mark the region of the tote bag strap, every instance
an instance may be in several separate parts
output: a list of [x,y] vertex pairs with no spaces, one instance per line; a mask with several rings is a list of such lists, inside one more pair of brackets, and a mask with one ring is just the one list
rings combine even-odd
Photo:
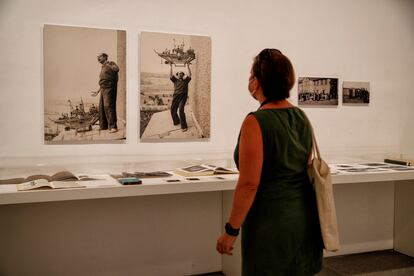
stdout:
[[310,125],[311,126],[312,140],[312,150],[315,158],[321,159],[321,155],[319,149],[315,136],[313,127],[314,126]]
[[314,158],[321,159],[321,154],[319,150],[318,143],[316,142],[315,131],[313,131],[313,127],[312,124],[309,119],[308,116],[306,116],[305,112],[302,111],[305,116],[307,121],[308,121],[311,131],[312,139],[312,146],[311,151],[308,158],[308,165],[309,167],[312,163],[312,159]]
[[314,132],[313,126],[306,114],[302,111],[309,124],[311,131],[312,141],[312,145],[311,152],[308,158],[308,165],[309,167],[312,163],[312,159],[314,158],[321,159],[321,155],[319,149]]

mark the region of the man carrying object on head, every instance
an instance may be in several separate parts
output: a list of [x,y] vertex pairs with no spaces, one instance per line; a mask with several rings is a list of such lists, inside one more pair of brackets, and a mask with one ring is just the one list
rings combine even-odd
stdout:
[[[181,123],[181,127],[182,131],[187,131],[188,127],[187,125],[185,112],[184,109],[188,96],[188,85],[191,80],[191,72],[190,65],[191,64],[187,63],[188,72],[188,76],[184,77],[185,76],[184,72],[177,72],[175,77],[173,74],[172,65],[170,62],[170,79],[174,85],[174,89],[173,98],[171,106],[171,111],[172,119],[175,126]],[[177,113],[178,110],[179,116]]]

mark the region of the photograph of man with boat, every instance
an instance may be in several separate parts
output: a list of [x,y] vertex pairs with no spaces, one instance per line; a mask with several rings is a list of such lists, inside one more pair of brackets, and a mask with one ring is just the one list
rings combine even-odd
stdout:
[[124,143],[126,136],[126,32],[121,30],[115,30],[49,25],[45,25],[43,32],[44,74],[44,144],[102,143]]
[[210,111],[211,79],[211,37],[203,36],[148,32],[142,32],[140,36],[140,134],[141,141],[158,142],[170,142],[175,141],[208,139],[210,135]]

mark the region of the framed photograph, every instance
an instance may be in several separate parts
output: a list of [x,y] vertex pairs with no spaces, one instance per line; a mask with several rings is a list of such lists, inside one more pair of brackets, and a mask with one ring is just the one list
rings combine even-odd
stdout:
[[342,86],[343,94],[343,104],[367,105],[369,104],[370,100],[370,83],[368,82],[358,82],[344,81]]
[[140,121],[140,137],[141,141],[169,142],[174,141],[208,139],[210,135],[211,59],[211,37],[203,36],[146,32],[142,32],[140,36]]
[[298,104],[302,106],[320,106],[318,105],[327,106],[338,106],[338,78],[318,77],[299,77],[298,82]]
[[116,30],[50,25],[44,25],[43,34],[44,82],[44,144],[102,143],[123,143],[126,137],[126,32],[122,30]]

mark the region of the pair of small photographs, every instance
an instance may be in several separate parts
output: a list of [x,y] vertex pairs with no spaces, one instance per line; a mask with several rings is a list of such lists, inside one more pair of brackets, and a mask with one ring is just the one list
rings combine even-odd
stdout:
[[[166,179],[165,181],[170,183],[183,182],[180,179]],[[198,181],[202,179],[195,177],[188,177],[186,178],[185,179],[185,180],[190,181]],[[219,176],[213,176],[215,177],[210,177],[212,178],[220,180],[225,180],[226,178]]]
[[142,180],[140,179],[147,178],[168,177],[172,175],[170,173],[162,171],[156,171],[152,172],[135,172],[131,173],[127,172],[123,172],[120,174],[116,175],[112,175],[110,176],[117,180],[119,184],[126,185],[135,185],[142,184]]
[[[164,177],[172,176],[170,175],[172,174],[165,172],[158,171],[156,172],[143,173],[141,172],[129,173],[123,172],[119,175],[112,175],[110,176],[117,180],[119,184],[126,185],[137,185],[142,184],[142,178]],[[183,182],[182,180],[178,179],[165,179],[166,182],[171,183]],[[184,180],[191,181],[200,181],[201,179],[197,177],[188,177]],[[221,180],[227,179],[226,178],[219,176],[214,176],[210,178]]]

